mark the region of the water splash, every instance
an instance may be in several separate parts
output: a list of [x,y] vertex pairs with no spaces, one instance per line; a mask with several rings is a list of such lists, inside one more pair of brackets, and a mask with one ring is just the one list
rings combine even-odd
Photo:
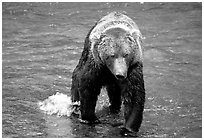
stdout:
[[75,107],[73,107],[77,104],[78,106],[79,104],[78,102],[72,103],[71,99],[72,98],[62,93],[57,92],[56,94],[49,97],[43,101],[38,103],[39,106],[42,111],[43,111],[47,114],[51,115],[55,115],[55,114],[60,117],[63,116],[68,116],[68,117],[72,114],[75,109]]

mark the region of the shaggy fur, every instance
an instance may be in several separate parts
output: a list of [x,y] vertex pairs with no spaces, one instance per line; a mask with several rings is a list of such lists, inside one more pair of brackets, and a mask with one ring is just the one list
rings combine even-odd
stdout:
[[[143,65],[142,61],[133,61],[134,58],[129,59],[125,59],[127,64],[127,76],[122,80],[117,79],[114,74],[108,66],[107,61],[98,54],[102,53],[97,51],[101,50],[97,48],[100,44],[103,38],[102,36],[97,43],[93,47],[95,50],[91,50],[91,42],[89,38],[90,34],[97,24],[90,30],[85,40],[84,47],[80,60],[73,73],[72,80],[71,95],[72,93],[72,102],[76,102],[80,101],[81,120],[85,120],[82,122],[94,123],[99,122],[95,114],[95,108],[97,100],[97,97],[100,93],[101,87],[106,87],[110,101],[110,111],[117,114],[120,110],[122,101],[124,105],[124,111],[125,121],[124,128],[132,132],[137,132],[139,129],[142,121],[145,98],[145,93],[143,77]],[[119,38],[121,34],[115,34],[117,35],[107,34],[115,39],[115,38]],[[98,60],[93,56],[94,51],[96,51],[97,53]],[[141,53],[134,49],[133,52],[136,53]],[[108,45],[104,47],[109,47]],[[134,55],[137,56],[137,54]]]

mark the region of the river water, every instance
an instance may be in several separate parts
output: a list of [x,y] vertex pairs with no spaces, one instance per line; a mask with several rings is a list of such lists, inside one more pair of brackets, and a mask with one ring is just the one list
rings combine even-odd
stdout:
[[108,102],[107,96],[103,90],[96,108],[96,114],[103,123],[94,126],[90,126],[82,124],[75,118],[65,117],[60,117],[46,114],[39,109],[38,103],[59,92],[70,96],[71,75],[80,57],[83,47],[83,43],[87,33],[96,21],[108,13],[114,11],[118,11],[126,14],[134,20],[138,25],[145,39],[143,40],[144,52],[144,76],[146,92],[146,101],[143,122],[139,131],[137,137],[174,137],[178,138],[183,137],[202,137],[202,3],[3,3],[2,6],[2,136],[5,137],[121,137],[119,128],[110,124],[116,120],[122,120],[121,116],[111,116],[107,110]]

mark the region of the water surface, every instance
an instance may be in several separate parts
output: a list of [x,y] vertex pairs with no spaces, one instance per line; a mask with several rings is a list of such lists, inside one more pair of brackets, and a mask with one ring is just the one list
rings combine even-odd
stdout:
[[202,33],[202,3],[3,3],[2,6],[2,136],[5,137],[121,137],[119,128],[111,123],[117,121],[122,121],[121,113],[119,116],[111,116],[107,110],[108,102],[107,95],[103,91],[99,98],[96,110],[96,114],[103,123],[93,126],[84,125],[79,123],[77,119],[66,117],[58,117],[55,115],[48,115],[42,112],[37,105],[37,103],[58,92],[70,95],[71,75],[80,57],[83,47],[83,43],[87,33],[97,20],[104,16],[108,13],[114,11],[118,11],[126,14],[134,20],[138,25],[145,39],[143,40],[144,52],[144,74],[146,93],[146,101],[143,122],[137,137],[202,137]]

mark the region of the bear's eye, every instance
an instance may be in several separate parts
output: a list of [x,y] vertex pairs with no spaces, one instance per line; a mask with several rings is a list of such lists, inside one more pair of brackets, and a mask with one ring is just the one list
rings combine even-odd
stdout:
[[113,58],[115,57],[115,54],[111,54],[110,57]]
[[125,57],[129,56],[128,55],[128,53],[126,53],[122,56]]

